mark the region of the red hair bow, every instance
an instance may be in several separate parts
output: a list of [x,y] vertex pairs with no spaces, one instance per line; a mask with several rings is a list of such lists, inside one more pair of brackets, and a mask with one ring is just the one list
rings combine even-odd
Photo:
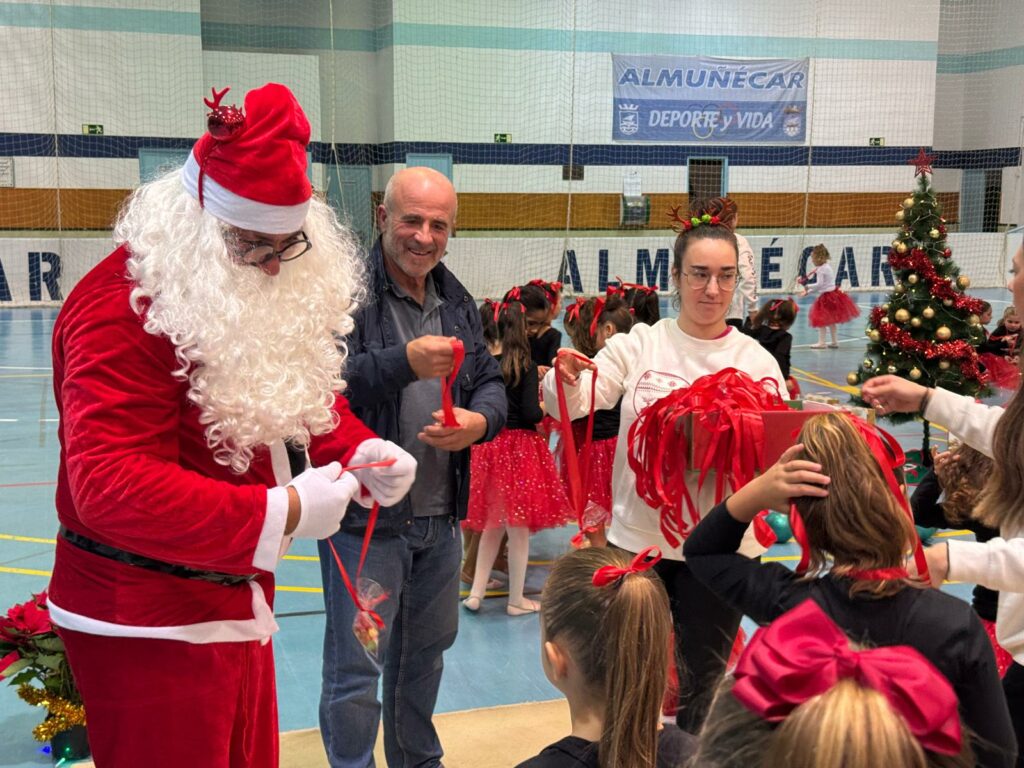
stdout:
[[646,571],[652,568],[662,557],[660,549],[656,546],[650,546],[638,553],[626,568],[608,565],[597,569],[594,573],[592,579],[592,585],[599,587],[603,587],[617,582],[625,576]]
[[578,322],[579,320],[580,310],[581,306],[585,304],[586,300],[581,297],[577,297],[575,303],[567,308],[565,315],[567,321],[573,321]]
[[949,681],[916,649],[906,646],[893,646],[861,651],[852,650],[846,636],[815,602],[807,600],[755,634],[741,656],[734,672],[733,694],[744,707],[768,722],[781,722],[795,709],[810,699],[826,692],[842,679],[850,679],[883,695],[924,748],[936,753],[953,755],[960,753],[962,736],[957,697]]

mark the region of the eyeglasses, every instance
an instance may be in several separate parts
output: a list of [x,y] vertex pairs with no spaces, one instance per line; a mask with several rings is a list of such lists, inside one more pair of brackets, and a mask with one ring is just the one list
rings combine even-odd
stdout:
[[736,285],[738,274],[734,272],[716,275],[712,275],[706,272],[682,272],[689,287],[695,290],[703,290],[707,288],[712,278],[715,279],[719,289],[725,291],[729,291],[734,289]]
[[288,242],[279,250],[275,250],[271,245],[242,239],[236,239],[236,252],[240,261],[245,264],[256,267],[263,267],[276,257],[282,262],[295,260],[307,252],[312,248],[312,244],[305,232],[301,230],[295,238]]

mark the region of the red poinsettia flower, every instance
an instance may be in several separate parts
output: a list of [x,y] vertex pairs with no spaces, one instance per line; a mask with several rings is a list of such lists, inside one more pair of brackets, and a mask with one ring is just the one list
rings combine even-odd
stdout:
[[52,624],[50,620],[48,610],[32,600],[25,603],[13,606],[7,613],[7,619],[12,623],[6,629],[15,631],[24,635],[32,636],[52,631]]

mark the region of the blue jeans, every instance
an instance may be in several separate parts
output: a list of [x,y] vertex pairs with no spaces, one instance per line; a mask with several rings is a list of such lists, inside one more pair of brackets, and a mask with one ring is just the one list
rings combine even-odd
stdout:
[[[363,768],[374,765],[373,751],[382,710],[378,697],[378,680],[383,672],[384,755],[390,768],[438,767],[443,753],[432,719],[443,668],[442,653],[453,645],[458,629],[458,599],[461,541],[455,520],[447,516],[416,518],[400,536],[373,536],[361,576],[376,581],[390,596],[375,608],[385,622],[376,658],[366,651],[353,635],[352,626],[357,612],[329,548],[324,540],[319,543],[326,612],[326,624],[320,716],[321,732],[331,768]],[[351,579],[354,583],[363,536],[340,531],[331,538]]]

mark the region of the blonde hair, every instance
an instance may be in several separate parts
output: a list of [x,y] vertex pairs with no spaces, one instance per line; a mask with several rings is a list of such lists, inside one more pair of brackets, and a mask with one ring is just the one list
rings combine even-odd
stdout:
[[598,588],[592,584],[593,572],[604,566],[627,567],[631,558],[623,551],[607,548],[589,548],[571,552],[555,563],[543,589],[541,614],[544,640],[559,641],[572,657],[594,699],[604,702],[605,717],[597,754],[601,768],[651,768],[656,765],[657,738],[662,698],[666,689],[671,636],[671,615],[667,595],[660,579],[652,571],[630,574],[609,585]]
[[[1000,459],[992,462],[992,470],[978,499],[973,515],[975,519],[990,527],[999,529],[1021,525],[1024,521],[1024,506],[1020,503],[1024,495],[1024,428],[1024,387],[1019,387],[1006,405],[1004,413],[995,427],[992,442],[992,455]],[[1024,364],[1024,355],[1019,362]]]
[[[822,473],[830,477],[828,497],[801,497],[793,500],[807,530],[810,567],[807,575],[816,575],[825,569],[830,558],[833,562],[832,572],[838,575],[851,571],[900,567],[915,538],[913,524],[893,493],[873,453],[848,416],[838,413],[827,413],[810,418],[804,425],[798,440],[805,446],[799,458],[821,464]],[[880,596],[893,594],[908,583],[904,580],[869,581],[855,580],[850,593],[868,591]]]
[[1015,305],[1010,305],[1005,308],[1002,316],[1004,321],[1009,318],[1013,318],[1016,319],[1018,314]]
[[822,264],[830,260],[830,254],[824,244],[819,243],[813,247],[811,254],[812,261],[817,265]]
[[720,685],[700,735],[698,751],[689,765],[702,768],[875,768],[879,766],[897,766],[901,768],[970,768],[976,764],[969,738],[964,737],[960,755],[941,755],[924,749],[881,693],[862,686],[851,678],[841,680],[827,691],[802,703],[777,727],[749,711],[732,695],[733,679],[730,675]]

